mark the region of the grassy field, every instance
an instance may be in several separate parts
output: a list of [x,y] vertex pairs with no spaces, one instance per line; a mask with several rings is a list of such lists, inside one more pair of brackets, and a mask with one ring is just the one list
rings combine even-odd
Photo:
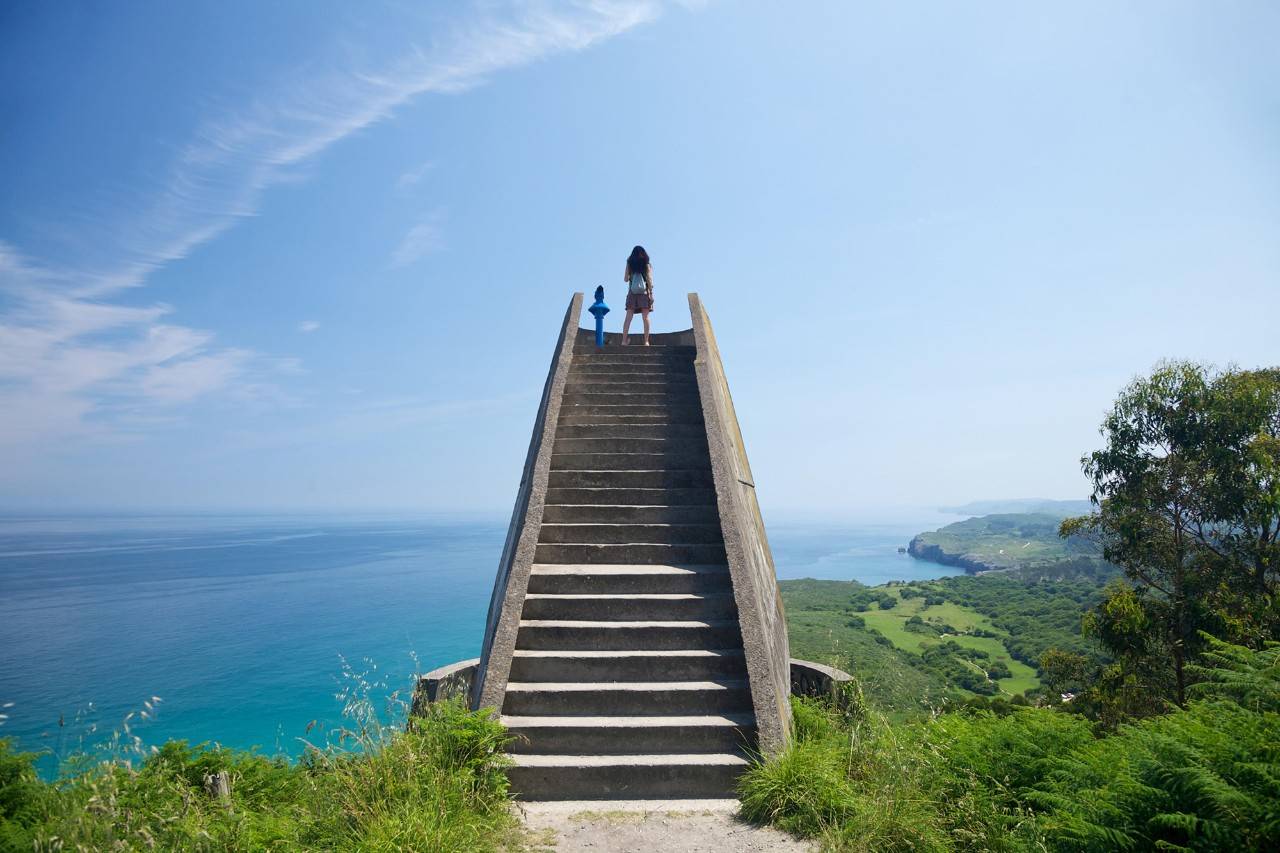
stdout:
[[[948,692],[968,693],[961,688],[946,684],[931,673],[922,671],[912,658],[931,646],[950,639],[962,647],[980,651],[1007,665],[1012,675],[995,682],[1002,693],[1016,695],[1041,685],[1035,669],[1011,657],[1002,639],[1009,636],[986,616],[973,609],[949,601],[926,606],[923,597],[902,598],[899,586],[877,588],[898,600],[893,608],[881,610],[875,603],[867,610],[855,613],[848,603],[854,585],[845,582],[804,580],[780,582],[786,607],[793,656],[825,662],[845,662],[863,680],[866,691],[891,711],[933,704]],[[951,626],[957,633],[948,632],[937,637],[908,630],[907,623],[914,615],[931,624]],[[865,621],[866,630],[849,623],[855,616]],[[891,645],[878,641],[868,628],[875,630]],[[973,636],[971,631],[982,631],[996,636]]]

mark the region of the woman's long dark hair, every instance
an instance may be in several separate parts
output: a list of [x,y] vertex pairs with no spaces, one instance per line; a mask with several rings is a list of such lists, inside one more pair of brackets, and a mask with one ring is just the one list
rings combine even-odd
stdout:
[[632,250],[627,260],[627,267],[629,275],[646,275],[650,262],[649,257],[645,249],[641,246],[637,245]]

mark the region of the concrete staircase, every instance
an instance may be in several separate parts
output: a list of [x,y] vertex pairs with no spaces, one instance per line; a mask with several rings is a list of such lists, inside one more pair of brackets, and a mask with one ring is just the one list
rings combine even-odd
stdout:
[[556,429],[543,517],[502,708],[503,721],[515,737],[509,773],[513,790],[525,800],[627,799],[697,799],[732,797],[735,780],[746,767],[745,750],[755,745],[755,724],[738,620],[719,520],[691,346],[665,346],[655,337],[655,347],[609,345],[602,353],[585,340],[577,341]]

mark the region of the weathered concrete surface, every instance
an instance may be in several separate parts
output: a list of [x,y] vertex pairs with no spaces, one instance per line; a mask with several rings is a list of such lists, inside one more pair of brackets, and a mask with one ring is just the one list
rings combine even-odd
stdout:
[[787,629],[773,561],[742,436],[712,327],[697,293],[688,294],[696,348],[695,367],[726,554],[734,588],[761,751],[769,755],[785,747],[790,735],[790,662]]
[[584,295],[580,292],[574,294],[566,312],[543,391],[508,533],[495,581],[484,637],[484,645],[471,696],[471,706],[500,708],[503,701],[530,572],[538,542],[557,423],[572,360]]
[[726,850],[735,853],[795,853],[818,850],[817,843],[796,839],[775,829],[750,825],[737,818],[737,800],[672,800],[660,801],[589,803],[576,802],[523,804],[520,808],[525,825],[530,833],[527,843],[531,850],[575,851],[610,851],[614,853],[721,853]]
[[447,665],[436,669],[421,676],[416,684],[412,705],[412,713],[417,714],[421,713],[427,704],[458,696],[470,697],[480,659],[472,658]]
[[841,685],[852,680],[852,676],[842,670],[813,662],[796,659],[790,659],[790,674],[791,694],[797,696],[822,697],[837,697]]

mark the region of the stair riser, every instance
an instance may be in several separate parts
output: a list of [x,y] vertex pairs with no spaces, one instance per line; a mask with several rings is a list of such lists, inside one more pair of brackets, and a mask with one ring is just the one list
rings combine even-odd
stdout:
[[701,421],[702,413],[701,408],[690,402],[684,402],[680,405],[668,404],[645,404],[636,402],[613,404],[594,402],[577,403],[571,400],[565,400],[561,408],[561,419],[570,418],[571,422],[584,423],[597,422],[592,420],[581,420],[605,417],[622,417],[661,418],[668,422],[679,423],[697,423]]
[[534,650],[588,650],[603,651],[626,650],[631,651],[693,649],[726,649],[741,648],[741,635],[737,626],[645,627],[576,628],[522,625],[519,629],[516,648]]
[[665,360],[634,359],[629,362],[615,362],[608,360],[591,361],[575,359],[570,368],[570,376],[597,374],[619,375],[626,374],[663,375],[678,377],[691,377],[697,375],[692,360]]
[[716,595],[711,597],[687,599],[556,599],[526,598],[522,613],[524,619],[547,620],[644,621],[670,621],[689,620],[714,621],[735,618],[737,611],[731,595]]
[[693,690],[630,690],[611,688],[568,691],[536,690],[508,690],[502,710],[503,714],[523,716],[567,715],[571,716],[654,715],[698,715],[751,712],[750,690],[744,688]]
[[682,391],[697,394],[695,376],[682,374],[637,372],[576,372],[570,371],[565,392],[615,392],[622,391],[642,393],[666,393],[670,391]]
[[513,657],[509,680],[520,682],[594,682],[603,681],[634,682],[667,680],[696,681],[746,678],[744,658],[741,654],[687,657],[639,656],[611,657]]
[[620,564],[665,565],[693,564],[702,565],[719,565],[727,562],[723,545],[703,544],[699,545],[629,544],[600,545],[586,544],[561,544],[539,543],[535,551],[535,562],[551,564]]
[[570,439],[618,439],[635,440],[652,439],[675,440],[693,440],[705,443],[705,427],[700,423],[656,423],[646,424],[627,422],[621,422],[594,424],[567,424],[562,421],[557,425],[556,434],[557,440]]
[[575,366],[581,364],[604,363],[614,364],[623,363],[665,362],[691,364],[695,354],[693,348],[642,347],[600,351],[593,347],[589,349],[575,349],[572,362]]
[[546,505],[543,512],[543,523],[565,523],[572,524],[595,523],[622,524],[718,524],[717,508],[713,504],[664,506],[588,505]]
[[689,388],[653,393],[637,391],[627,388],[617,388],[606,391],[578,390],[566,390],[563,399],[563,405],[635,405],[658,406],[699,406],[699,399],[694,391]]
[[[591,335],[573,343],[573,352],[604,353],[620,353],[624,355],[629,352],[663,352],[692,357],[699,349],[690,343],[672,343],[671,339],[662,337],[664,333],[654,333],[649,338],[650,346],[644,346],[644,332],[637,332],[637,342],[628,343],[627,347],[622,347],[622,332],[604,332],[604,350],[595,345],[595,329],[584,329]],[[627,348],[634,346],[634,350]]]
[[567,488],[611,488],[618,489],[637,488],[652,489],[685,488],[714,489],[714,484],[710,469],[685,469],[634,471],[592,470],[553,470],[549,472],[548,489]]
[[701,435],[695,435],[671,438],[652,438],[634,435],[571,437],[557,434],[553,450],[554,454],[633,453],[654,454],[661,456],[682,455],[707,457],[707,442]]
[[735,766],[677,765],[649,768],[623,767],[544,768],[511,767],[507,770],[512,792],[519,798],[532,801],[573,800],[698,799],[732,798],[736,796],[736,782],[746,768]]
[[668,726],[602,727],[580,726],[529,726],[509,727],[508,731],[517,738],[508,747],[509,752],[519,754],[599,755],[642,754],[742,753],[755,746],[755,727],[673,725]]
[[551,464],[552,470],[616,470],[621,471],[693,468],[710,468],[709,454],[704,450],[689,449],[685,450],[672,450],[662,454],[645,453],[553,453]]
[[539,542],[546,544],[566,544],[571,543],[597,545],[634,543],[671,545],[716,544],[723,542],[720,526],[716,524],[552,524],[544,522],[540,530]]
[[535,574],[530,575],[528,592],[551,594],[664,594],[732,592],[729,575],[727,571],[714,573],[652,574],[551,575]]
[[651,488],[569,488],[561,487],[547,489],[546,500],[547,507],[558,504],[619,506],[624,505],[647,505],[716,506],[716,496],[714,490],[709,488]]
[[566,408],[562,410],[557,425],[557,429],[569,426],[595,426],[604,425],[641,426],[674,426],[701,432],[704,428],[700,413],[697,418],[671,418],[667,414],[646,416],[609,414],[592,414]]

